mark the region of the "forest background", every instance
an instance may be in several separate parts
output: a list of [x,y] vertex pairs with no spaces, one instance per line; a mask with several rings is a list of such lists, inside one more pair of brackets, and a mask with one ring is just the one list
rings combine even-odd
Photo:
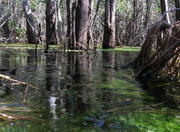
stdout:
[[[94,49],[98,47],[109,48],[114,48],[115,45],[120,46],[141,46],[141,45],[145,38],[148,26],[155,22],[160,20],[163,12],[172,8],[179,6],[179,1],[177,0],[170,1],[164,0],[159,1],[153,0],[85,0],[0,0],[0,43],[35,43],[33,44],[41,43],[46,44],[46,50],[48,50],[48,44],[60,44],[63,48],[68,49]],[[174,21],[176,20],[175,13],[172,13],[170,18]]]

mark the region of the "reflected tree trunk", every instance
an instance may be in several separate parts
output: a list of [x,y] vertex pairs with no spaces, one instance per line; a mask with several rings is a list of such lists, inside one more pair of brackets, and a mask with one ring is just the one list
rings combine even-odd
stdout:
[[111,82],[112,80],[112,78],[114,74],[115,59],[115,53],[113,52],[102,52],[103,62],[103,67],[107,70],[103,70],[105,71],[103,76],[104,78],[104,80],[102,81],[107,82]]
[[104,30],[104,35],[103,44],[102,46],[104,49],[113,48],[115,47],[115,35],[116,31],[115,30],[116,26],[115,28],[116,24],[115,20],[116,8],[116,0],[106,0],[105,3],[105,15]]
[[69,64],[67,74],[71,76],[69,77],[68,78],[68,87],[67,85],[68,90],[77,91],[72,93],[74,93],[75,94],[69,95],[71,96],[66,98],[71,98],[71,100],[67,100],[66,103],[66,109],[74,113],[83,113],[89,110],[89,96],[90,90],[88,86],[87,85],[90,81],[90,76],[87,54],[81,53],[72,53],[68,55],[68,62]]
[[45,80],[46,90],[49,92],[48,99],[50,112],[52,116],[50,117],[54,120],[58,119],[57,118],[57,117],[56,108],[57,110],[56,103],[57,97],[55,95],[59,88],[58,80],[59,76],[56,76],[56,73],[60,71],[56,71],[53,67],[55,64],[56,66],[57,58],[56,54],[47,54],[46,57],[46,62],[45,73],[46,75]]

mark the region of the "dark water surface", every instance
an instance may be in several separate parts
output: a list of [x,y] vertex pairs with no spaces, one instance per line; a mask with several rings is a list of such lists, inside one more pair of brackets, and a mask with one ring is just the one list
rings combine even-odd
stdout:
[[[14,86],[9,88],[8,93],[0,98],[0,103],[9,102],[10,105],[4,106],[7,108],[11,108],[15,106],[16,109],[24,109],[25,112],[12,111],[10,112],[5,111],[5,113],[15,115],[27,117],[23,119],[12,121],[0,121],[0,131],[11,132],[92,132],[99,132],[103,131],[108,132],[114,132],[118,131],[127,132],[173,132],[180,131],[180,111],[165,104],[158,97],[158,92],[154,93],[149,92],[152,90],[146,90],[145,85],[142,84],[134,79],[134,73],[132,69],[126,69],[121,67],[136,58],[137,52],[97,52],[85,53],[75,52],[65,53],[61,52],[45,54],[39,50],[37,54],[32,50],[0,50],[0,69],[16,69],[16,74],[11,76],[12,78],[27,82],[41,89],[41,91],[39,91],[29,88],[25,104],[22,104],[22,102],[26,86]],[[4,107],[1,104],[0,107]]]

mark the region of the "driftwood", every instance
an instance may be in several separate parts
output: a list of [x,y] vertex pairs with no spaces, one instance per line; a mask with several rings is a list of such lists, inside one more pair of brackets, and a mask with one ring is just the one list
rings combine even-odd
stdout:
[[141,50],[140,53],[136,59],[133,63],[130,63],[138,70],[137,77],[141,77],[142,74],[147,74],[145,73],[151,74],[160,73],[164,75],[170,75],[178,77],[180,76],[180,27],[180,23],[179,21],[174,24],[175,25],[170,25],[164,22],[161,21],[154,24],[148,29],[147,34],[146,40],[144,42]]

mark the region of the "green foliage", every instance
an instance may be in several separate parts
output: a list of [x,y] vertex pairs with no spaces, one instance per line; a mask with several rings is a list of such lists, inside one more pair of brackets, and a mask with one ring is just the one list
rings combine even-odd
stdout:
[[18,38],[23,36],[25,31],[23,30],[25,29],[23,29],[19,26],[20,27],[16,26],[15,28],[17,32],[17,39],[20,39]]

